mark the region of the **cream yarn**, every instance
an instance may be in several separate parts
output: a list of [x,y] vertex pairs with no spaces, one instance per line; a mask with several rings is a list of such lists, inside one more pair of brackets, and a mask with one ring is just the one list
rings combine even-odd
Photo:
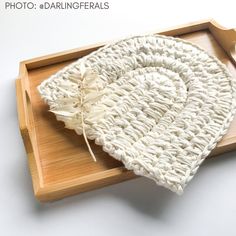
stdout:
[[[157,35],[150,35],[128,38],[103,47],[71,64],[41,83],[38,89],[43,99],[49,104],[50,108],[56,115],[58,120],[64,121],[67,128],[73,129],[79,134],[85,133],[88,138],[92,139],[113,157],[123,162],[126,168],[132,170],[138,175],[142,175],[154,180],[158,184],[180,194],[196,172],[199,166],[226,132],[235,112],[236,96],[236,84],[224,65],[217,59],[191,43],[175,38]],[[83,92],[83,101],[80,99]]]

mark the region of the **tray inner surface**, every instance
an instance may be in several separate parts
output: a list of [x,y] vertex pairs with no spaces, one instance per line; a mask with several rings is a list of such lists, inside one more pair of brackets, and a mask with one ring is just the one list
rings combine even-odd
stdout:
[[[33,114],[33,120],[35,127],[35,132],[37,143],[37,155],[36,157],[40,163],[44,184],[49,185],[63,182],[79,178],[83,176],[89,175],[122,166],[122,163],[110,157],[106,153],[102,151],[102,148],[90,142],[97,159],[96,163],[92,161],[88,152],[86,145],[82,136],[78,136],[75,132],[64,128],[64,124],[56,120],[54,114],[48,112],[48,107],[41,99],[36,88],[41,82],[65,66],[74,61],[68,61],[58,64],[56,64],[35,69],[29,71],[30,94]],[[183,35],[179,37],[197,44],[208,51],[209,53],[217,56],[222,62],[226,64],[232,74],[236,77],[236,72],[234,67],[228,57],[208,30],[191,33]],[[231,128],[223,141],[226,139],[230,139],[234,134]],[[236,120],[235,118],[231,126],[236,126]]]

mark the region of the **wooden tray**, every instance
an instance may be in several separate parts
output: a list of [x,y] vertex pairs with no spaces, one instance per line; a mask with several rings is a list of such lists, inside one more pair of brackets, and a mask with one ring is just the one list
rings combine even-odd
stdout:
[[[16,81],[18,116],[20,128],[27,154],[33,181],[34,193],[37,199],[41,201],[49,201],[62,198],[71,195],[119,182],[136,177],[134,173],[125,169],[122,163],[110,157],[98,146],[91,144],[97,159],[97,163],[93,162],[88,151],[82,136],[76,135],[74,131],[65,129],[63,122],[58,122],[53,114],[48,111],[48,106],[41,100],[36,88],[41,82],[68,64],[102,46],[104,44],[98,44],[29,60],[20,63],[20,68],[19,77]],[[236,55],[235,51],[236,31],[232,29],[228,30],[221,27],[212,20],[198,22],[181,26],[155,33],[180,37],[199,45],[220,59],[228,68],[236,78]],[[230,151],[236,148],[236,116],[229,130],[212,154],[214,155]]]

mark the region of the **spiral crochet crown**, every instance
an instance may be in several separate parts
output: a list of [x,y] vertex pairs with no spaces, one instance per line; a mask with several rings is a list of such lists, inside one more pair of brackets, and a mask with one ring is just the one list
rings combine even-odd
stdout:
[[183,192],[184,187],[190,181],[205,158],[226,132],[235,111],[236,87],[235,82],[223,64],[218,60],[197,46],[185,41],[175,38],[157,35],[128,38],[103,47],[71,64],[41,83],[38,89],[43,99],[49,104],[50,108],[56,115],[58,120],[64,121],[67,128],[73,129],[79,134],[85,133],[88,138],[95,140],[96,144],[103,146],[103,150],[115,158],[123,162],[126,168],[132,170],[138,175],[142,175],[154,180],[158,184],[166,187],[179,194]]

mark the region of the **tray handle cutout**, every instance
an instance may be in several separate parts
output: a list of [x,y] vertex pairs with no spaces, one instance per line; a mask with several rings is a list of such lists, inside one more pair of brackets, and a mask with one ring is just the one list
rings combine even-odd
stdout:
[[227,29],[224,27],[218,24],[216,21],[212,20],[210,22],[209,29],[215,38],[220,44],[225,51],[232,60],[235,65],[236,65],[236,29]]
[[[16,89],[17,99],[18,117],[19,123],[21,135],[22,135],[24,144],[28,153],[33,153],[32,145],[29,133],[29,129],[27,123],[27,118],[25,108],[25,102],[27,102],[23,100],[26,99],[26,94],[23,95],[22,90],[22,88],[21,79],[17,79],[16,82]],[[24,97],[25,95],[25,98]]]

